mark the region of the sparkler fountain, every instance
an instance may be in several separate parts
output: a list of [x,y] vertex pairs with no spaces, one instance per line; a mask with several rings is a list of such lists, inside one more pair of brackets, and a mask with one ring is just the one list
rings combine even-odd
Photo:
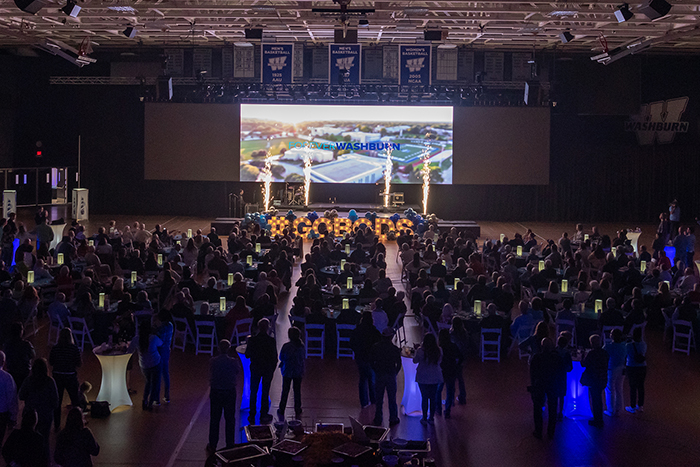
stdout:
[[304,147],[304,154],[303,158],[304,166],[304,190],[305,206],[309,206],[309,201],[311,178],[311,166],[312,162],[311,155],[311,150],[307,142]]
[[392,148],[388,147],[386,151],[387,155],[385,165],[384,177],[385,181],[384,200],[384,207],[387,208],[389,207],[389,196],[391,183],[392,171],[393,165],[391,156],[392,152]]
[[263,188],[264,212],[268,212],[270,207],[271,189],[272,176],[271,169],[271,153],[269,150],[266,156],[265,163],[264,167],[262,171],[262,179],[264,183]]

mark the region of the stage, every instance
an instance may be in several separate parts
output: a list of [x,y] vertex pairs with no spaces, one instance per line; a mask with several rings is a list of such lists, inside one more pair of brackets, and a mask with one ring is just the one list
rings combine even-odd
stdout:
[[[410,208],[420,214],[421,206],[404,204],[398,207],[391,207],[386,208],[382,205],[374,204],[324,203],[313,203],[308,206],[287,206],[283,205],[273,206],[277,211],[277,216],[284,217],[290,209],[298,217],[304,217],[311,212],[315,212],[321,218],[326,211],[335,209],[341,218],[348,218],[350,210],[354,209],[359,218],[364,219],[366,212],[375,212],[379,218],[388,218],[397,213],[404,219],[404,211]],[[459,232],[464,232],[467,238],[476,239],[481,236],[481,228],[475,221],[451,220],[439,219],[437,228],[441,232],[449,231],[453,226]],[[240,222],[244,219],[237,217],[222,218],[211,221],[211,227],[215,227],[219,235],[228,235],[236,222]],[[248,204],[245,212],[260,212],[259,206]]]

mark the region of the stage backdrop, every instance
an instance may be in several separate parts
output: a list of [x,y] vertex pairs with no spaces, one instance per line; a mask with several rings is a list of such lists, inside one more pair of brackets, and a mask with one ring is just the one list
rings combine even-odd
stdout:
[[144,133],[145,173],[144,178],[148,180],[234,181],[239,180],[239,114],[240,106],[235,104],[228,105],[156,103],[146,103],[145,108],[145,129]]

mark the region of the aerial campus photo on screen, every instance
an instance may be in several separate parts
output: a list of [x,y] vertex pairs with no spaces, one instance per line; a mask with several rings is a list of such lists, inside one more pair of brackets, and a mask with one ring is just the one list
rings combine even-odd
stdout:
[[391,151],[391,167],[392,183],[422,183],[423,158],[427,156],[430,169],[431,183],[451,184],[453,169],[453,109],[447,106],[389,106],[241,104],[241,140],[240,147],[241,181],[262,181],[266,161],[270,162],[273,182],[304,182],[305,161],[310,163],[310,178],[313,183],[375,183],[383,179],[387,165],[387,152]]

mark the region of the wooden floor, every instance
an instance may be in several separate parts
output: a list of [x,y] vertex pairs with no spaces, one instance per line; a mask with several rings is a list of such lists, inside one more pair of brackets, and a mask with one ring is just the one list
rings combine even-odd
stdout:
[[[413,439],[429,438],[438,466],[700,466],[700,363],[697,352],[690,355],[671,354],[658,331],[649,330],[647,400],[644,414],[631,415],[626,413],[615,419],[608,419],[602,431],[591,427],[584,421],[566,420],[558,425],[556,439],[540,441],[533,438],[532,405],[526,389],[528,382],[528,364],[511,354],[500,363],[469,360],[466,365],[467,405],[455,407],[450,421],[438,417],[434,426],[424,428],[417,418],[401,416],[401,423],[392,429],[392,436]],[[94,464],[100,466],[203,466],[208,435],[208,357],[175,350],[171,356],[172,402],[152,412],[143,412],[138,405],[143,388],[143,379],[138,370],[132,371],[132,385],[140,392],[132,398],[137,405],[119,410],[107,419],[91,420],[90,425],[102,449]],[[357,390],[357,371],[353,360],[310,359],[302,387],[303,421],[310,426],[317,421],[346,421],[351,414],[367,424],[373,419],[374,407],[361,410]],[[573,232],[574,225],[535,223],[504,223],[482,222],[482,240],[531,228],[539,237],[557,239],[563,231]],[[190,217],[160,218],[117,216],[119,227],[137,220],[152,228],[156,222],[172,230],[203,229],[207,232],[210,219]],[[79,378],[93,383],[92,399],[98,394],[101,373],[98,360],[86,351]],[[40,356],[48,356],[45,324],[33,341]],[[273,382],[271,397],[276,412],[282,379],[277,374]],[[655,225],[643,223],[641,244],[650,245]],[[86,223],[90,232],[111,218],[96,216]],[[601,224],[600,231],[611,234],[630,225]],[[400,269],[390,260],[389,275],[398,284]],[[278,336],[286,336],[287,319],[279,319]],[[281,300],[280,315],[287,315],[291,299]],[[419,340],[417,327],[411,326],[408,333],[410,342]],[[31,221],[34,212],[20,212],[20,220]],[[241,412],[237,422],[246,424],[247,412]],[[390,244],[388,258],[394,259],[395,246]],[[401,373],[398,398],[402,395]],[[279,337],[278,348],[284,342]]]

